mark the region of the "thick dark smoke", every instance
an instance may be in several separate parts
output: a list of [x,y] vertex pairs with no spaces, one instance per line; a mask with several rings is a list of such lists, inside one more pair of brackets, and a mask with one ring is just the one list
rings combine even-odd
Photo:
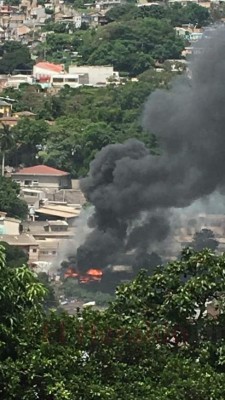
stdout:
[[202,52],[191,64],[191,80],[184,76],[174,81],[171,90],[157,90],[149,98],[144,108],[143,127],[150,133],[155,133],[158,138],[161,156],[153,156],[143,143],[133,139],[121,144],[110,145],[101,150],[91,164],[88,177],[81,181],[81,187],[86,197],[95,207],[95,212],[90,223],[94,229],[77,253],[78,265],[83,269],[89,268],[90,265],[103,268],[109,264],[125,263],[128,256],[137,259],[137,254],[150,253],[171,234],[170,227],[170,214],[172,209],[187,207],[195,201],[214,192],[223,190],[225,186],[225,82],[225,29],[218,29],[211,39],[205,39],[201,42]]

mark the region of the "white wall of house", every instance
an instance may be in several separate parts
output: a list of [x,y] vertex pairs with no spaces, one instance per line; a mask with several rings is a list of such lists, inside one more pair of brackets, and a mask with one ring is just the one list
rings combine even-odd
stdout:
[[88,74],[89,78],[89,84],[91,85],[106,84],[109,78],[116,77],[114,78],[119,79],[119,73],[114,71],[114,70],[113,66],[82,66],[73,65],[69,66],[69,73],[72,74]]
[[118,5],[120,5],[125,3],[125,0],[96,0],[95,3],[96,10],[97,9],[106,8]]
[[53,76],[54,75],[56,75],[56,71],[49,69],[40,67],[36,65],[34,65],[33,68],[33,75],[36,79],[45,78],[49,78]]
[[0,218],[0,228],[1,234],[14,235],[18,235],[19,233],[19,228],[21,221],[19,220],[14,219],[14,218],[13,218],[4,217]]
[[18,172],[18,174],[12,174],[12,178],[22,187],[32,188],[47,188],[51,189],[70,188],[71,186],[71,179],[69,175],[63,176],[38,175],[25,175],[21,174],[21,176]]
[[31,76],[21,75],[13,75],[15,76],[8,77],[6,85],[8,87],[13,87],[18,89],[21,83],[27,83],[32,84],[33,82],[33,78]]
[[56,75],[52,75],[50,79],[50,82],[53,87],[60,88],[66,86],[64,85],[68,85],[73,88],[80,86],[79,81],[79,75],[75,74],[54,74]]
[[4,222],[5,227],[6,231],[6,234],[11,235],[18,235],[19,233],[20,220],[13,219],[9,218],[6,218]]
[[82,22],[82,18],[81,14],[77,14],[73,16],[73,21],[76,29],[79,29],[81,26]]

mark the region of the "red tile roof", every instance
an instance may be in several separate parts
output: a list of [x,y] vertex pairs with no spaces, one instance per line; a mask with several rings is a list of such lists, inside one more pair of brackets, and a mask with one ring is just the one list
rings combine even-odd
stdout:
[[35,65],[35,66],[41,68],[49,70],[51,70],[58,73],[63,71],[63,66],[59,64],[55,64],[47,62],[40,62]]
[[13,174],[14,175],[18,174],[19,175],[43,175],[62,176],[69,175],[69,173],[64,171],[60,170],[44,165],[36,165],[36,166],[24,168]]

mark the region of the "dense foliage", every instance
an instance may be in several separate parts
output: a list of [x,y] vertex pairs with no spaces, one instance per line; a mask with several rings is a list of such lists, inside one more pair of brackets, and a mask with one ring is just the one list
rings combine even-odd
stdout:
[[[106,25],[95,30],[78,31],[73,34],[64,32],[56,33],[59,29],[57,24],[55,33],[47,34],[45,46],[45,54],[50,60],[60,61],[60,58],[64,57],[64,50],[75,51],[79,53],[79,59],[75,61],[82,64],[97,65],[113,65],[117,71],[124,75],[136,76],[151,67],[157,61],[163,62],[167,59],[179,59],[184,46],[182,39],[177,36],[170,21],[166,19],[162,19],[149,16],[135,17],[134,18],[114,21]],[[42,47],[38,51],[43,52]],[[54,29],[52,25],[48,28]]]
[[[24,267],[20,269],[11,269],[6,267],[2,251],[0,260],[1,322],[0,338],[1,342],[0,363],[0,393],[3,400],[13,399],[30,400],[36,399],[55,400],[70,400],[76,398],[82,400],[110,399],[137,400],[149,399],[166,400],[223,400],[225,394],[224,371],[224,275],[225,257],[215,255],[208,251],[197,253],[186,251],[179,262],[170,263],[163,269],[159,267],[151,278],[142,271],[134,281],[119,288],[115,300],[105,312],[96,312],[88,310],[75,317],[53,313],[46,315],[40,305],[45,291],[29,270]],[[216,319],[205,312],[205,302],[212,298],[217,306]]]
[[[14,167],[22,164],[27,166],[42,163],[66,170],[74,177],[81,177],[87,173],[90,161],[103,146],[135,137],[144,142],[154,153],[158,153],[156,138],[143,132],[141,125],[141,117],[143,105],[149,94],[158,87],[167,87],[173,74],[168,63],[164,63],[164,72],[157,72],[152,68],[157,61],[163,62],[168,59],[180,58],[184,43],[176,34],[173,28],[184,23],[192,23],[202,27],[209,21],[209,12],[198,4],[165,6],[138,7],[133,4],[126,4],[110,9],[106,16],[109,24],[92,29],[71,29],[70,24],[47,22],[44,29],[55,33],[47,34],[46,41],[31,50],[41,59],[45,56],[51,61],[70,63],[75,62],[89,64],[111,64],[125,76],[138,76],[139,82],[126,82],[118,87],[112,83],[108,88],[97,88],[83,87],[75,90],[65,87],[56,96],[45,93],[39,85],[22,84],[19,90],[5,89],[2,95],[17,100],[13,105],[13,111],[29,110],[36,114],[36,120],[21,119],[15,128],[10,130],[10,135],[1,135],[5,138],[13,137],[13,144],[5,146],[1,146],[2,164],[8,163]],[[0,72],[4,73],[31,68],[32,62],[28,47],[12,41],[1,46]],[[79,57],[73,55],[78,53]]]
[[219,245],[219,243],[214,234],[212,230],[208,229],[205,228],[200,231],[195,233],[193,239],[191,246],[192,246],[195,251],[201,251],[205,248],[215,251]]
[[[70,24],[61,24],[51,21],[47,22],[44,29],[52,33],[47,35],[45,43],[40,45],[36,50],[38,56],[43,56],[43,51],[49,60],[61,62],[65,62],[69,65],[72,62],[80,64],[106,65],[111,64],[123,75],[136,76],[149,68],[159,61],[162,62],[168,59],[179,59],[185,43],[175,32],[174,27],[184,24],[192,24],[198,27],[202,27],[210,22],[209,10],[195,3],[191,3],[186,6],[180,4],[168,5],[156,5],[137,7],[133,2],[114,7],[107,12],[105,17],[107,24],[103,26],[99,26],[95,29],[85,29],[84,23],[79,31]],[[76,0],[74,6],[81,2],[83,0]],[[80,53],[77,58],[74,52]]]
[[[183,40],[177,36],[173,28],[185,24],[192,24],[199,27],[209,24],[210,16],[208,10],[195,3],[191,3],[184,7],[179,4],[168,6],[137,7],[132,0],[128,4],[117,6],[109,10],[106,15],[107,25],[99,26],[95,29],[89,28],[83,23],[80,29],[76,29],[73,24],[61,24],[50,19],[43,28],[47,32],[46,41],[32,49],[32,56],[36,56],[41,59],[46,58],[51,61],[59,62],[68,64],[72,62],[84,64],[104,65],[111,64],[123,75],[135,76],[146,70],[158,61],[162,62],[168,59],[181,59],[181,52],[184,46]],[[0,73],[11,73],[17,71],[30,71],[33,64],[29,48],[21,43],[15,41],[11,41],[3,44],[0,48]],[[75,8],[84,6],[83,0],[71,0]],[[76,58],[74,51],[79,53],[79,58]]]
[[191,2],[184,7],[181,3],[177,2],[168,6],[161,7],[163,6],[156,5],[137,7],[134,5],[129,4],[125,4],[111,8],[106,14],[107,18],[111,21],[124,20],[128,21],[132,19],[143,18],[149,17],[159,19],[168,19],[173,27],[177,26],[181,26],[183,24],[192,24],[201,27],[209,23],[210,19],[209,11],[205,8],[198,4]]
[[20,190],[20,188],[18,184],[10,179],[11,178],[0,177],[0,210],[4,212],[6,212],[9,217],[17,217],[22,219],[26,218],[27,213],[28,211],[27,203],[18,197]]
[[100,285],[100,291],[98,287],[88,288],[82,287],[74,280],[70,278],[65,280],[60,288],[60,293],[62,293],[66,298],[71,299],[77,299],[81,300],[85,302],[95,301],[97,306],[107,306],[108,303],[112,300],[113,300],[113,296],[110,294],[101,292],[101,287]]
[[82,63],[94,65],[113,65],[117,71],[124,72],[132,76],[136,76],[152,66],[157,61],[163,62],[167,59],[179,59],[184,46],[182,41],[176,34],[169,21],[146,17],[147,18],[138,18],[134,20],[113,22],[99,29],[94,33],[88,31],[83,37],[82,42],[78,50],[82,57]]
[[30,52],[27,46],[24,45],[19,42],[14,41],[10,41],[4,43],[0,48],[0,53],[1,57],[0,64],[0,74],[16,73],[25,71],[29,71],[32,69],[33,61],[32,63]]
[[121,142],[132,137],[138,138],[151,148],[153,152],[157,152],[157,144],[154,135],[146,134],[141,127],[141,116],[144,103],[150,93],[157,87],[163,87],[167,88],[174,73],[165,71],[161,73],[150,70],[139,76],[139,82],[128,82],[124,85],[117,86],[111,85],[105,88],[97,88],[83,87],[76,89],[64,88],[55,96],[47,95],[37,86],[23,85],[19,90],[7,89],[2,93],[17,101],[13,105],[14,111],[29,110],[36,114],[36,120],[23,118],[12,130],[15,141],[15,145],[10,153],[6,153],[6,162],[15,166],[19,164],[32,165],[43,162],[55,167],[71,172],[74,177],[80,177],[87,173],[90,162],[98,151],[105,145],[117,142]]
[[5,250],[5,258],[7,266],[11,268],[15,268],[20,267],[23,265],[27,264],[28,260],[28,254],[22,249],[17,246],[10,245],[7,243],[3,241],[1,243],[0,241],[0,245],[1,249],[3,246]]

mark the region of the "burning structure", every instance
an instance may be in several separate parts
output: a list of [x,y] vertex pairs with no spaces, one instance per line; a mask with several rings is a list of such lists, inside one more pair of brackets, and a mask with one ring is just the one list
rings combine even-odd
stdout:
[[64,276],[64,278],[73,278],[77,279],[80,284],[84,283],[101,282],[102,277],[103,273],[102,270],[98,269],[90,269],[88,270],[84,273],[80,274],[75,268],[71,267],[70,267],[65,271]]
[[89,202],[94,205],[94,211],[88,223],[91,230],[83,244],[78,248],[76,256],[79,271],[85,272],[89,267],[104,269],[110,264],[133,264],[155,251],[159,253],[170,246],[171,239],[174,235],[174,228],[177,212],[182,213],[197,200],[202,200],[216,192],[223,193],[225,186],[224,162],[225,156],[225,87],[222,80],[225,75],[225,30],[220,28],[214,34],[210,40],[203,39],[201,44],[202,52],[195,57],[190,65],[192,80],[182,75],[172,82],[170,90],[157,90],[151,94],[144,108],[143,117],[143,127],[149,134],[154,133],[158,140],[160,156],[151,155],[151,150],[138,140],[132,139],[122,144],[109,145],[101,150],[91,164],[88,176],[81,180],[81,188]]

